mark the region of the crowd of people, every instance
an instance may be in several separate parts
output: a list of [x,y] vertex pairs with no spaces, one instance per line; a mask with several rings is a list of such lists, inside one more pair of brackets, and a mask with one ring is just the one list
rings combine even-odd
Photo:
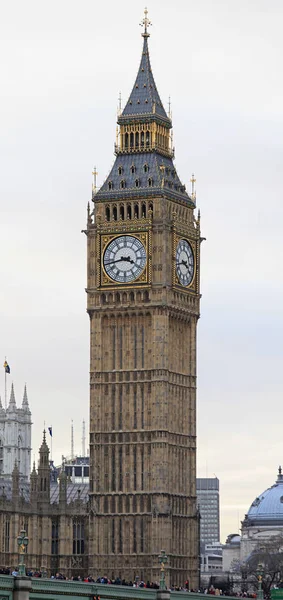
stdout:
[[[159,589],[160,585],[156,582],[145,582],[137,577],[134,581],[129,581],[117,577],[112,579],[105,576],[99,577],[95,580],[91,575],[83,576],[74,576],[70,578],[59,572],[55,574],[51,575],[50,579],[55,580],[80,582],[85,583],[94,583],[110,585],[119,585],[137,588]],[[194,589],[189,589],[189,583],[187,580],[183,586],[171,586],[169,591],[176,591],[192,593],[199,593],[217,596],[230,596],[251,599],[256,599],[258,595],[254,592],[228,592],[219,588],[212,586],[206,588]],[[31,570],[27,569],[26,573],[28,577],[41,578],[47,578],[47,573],[39,570]],[[7,575],[18,576],[19,572],[17,568],[13,569],[7,568],[0,568],[0,575]]]

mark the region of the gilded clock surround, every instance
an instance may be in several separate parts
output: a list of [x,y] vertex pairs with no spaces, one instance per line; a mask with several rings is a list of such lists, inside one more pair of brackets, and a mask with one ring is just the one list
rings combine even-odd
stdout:
[[[188,292],[191,291],[196,291],[198,286],[197,285],[198,265],[197,256],[199,254],[198,241],[197,239],[193,239],[190,237],[188,232],[183,235],[179,235],[174,232],[173,237],[173,249],[172,272],[172,280],[173,286]],[[191,282],[187,286],[183,286],[179,281],[178,276],[176,270],[176,260],[177,246],[181,240],[186,240],[191,247],[193,253],[194,263],[194,271],[193,276]]]
[[140,232],[136,233],[133,232],[129,233],[129,232],[122,235],[131,235],[131,237],[135,237],[137,239],[142,243],[145,248],[146,254],[146,261],[145,266],[142,271],[140,275],[135,279],[129,283],[125,282],[113,281],[106,271],[103,261],[104,254],[107,248],[111,242],[121,236],[121,235],[102,235],[100,239],[101,239],[101,256],[100,260],[101,272],[101,287],[117,287],[121,288],[125,287],[148,284],[149,282],[148,276],[149,274],[149,260],[148,256],[149,252],[149,239],[148,232]]

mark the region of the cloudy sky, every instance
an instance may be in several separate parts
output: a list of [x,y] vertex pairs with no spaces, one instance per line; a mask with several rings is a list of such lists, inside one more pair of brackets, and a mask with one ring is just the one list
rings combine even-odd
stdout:
[[[282,226],[283,222],[282,148],[283,131],[282,34],[283,6],[281,0],[152,0],[148,6],[151,23],[150,53],[154,76],[165,107],[171,95],[177,170],[187,187],[193,170],[197,178],[197,202],[202,214],[202,231],[206,239],[202,247],[202,299],[198,341],[198,475],[219,477],[221,489],[222,540],[237,528],[254,497],[274,482],[278,465],[283,461],[282,420],[283,360]],[[142,43],[140,23],[145,5],[142,1],[50,0],[12,0],[1,4],[0,41],[1,108],[0,112],[1,210],[0,235],[1,254],[0,321],[2,361],[7,355],[18,404],[26,381],[33,418],[33,451],[36,456],[44,424],[53,426],[53,455],[56,461],[70,452],[70,427],[74,419],[76,453],[81,451],[82,419],[88,420],[88,318],[86,314],[86,242],[81,230],[85,226],[87,202],[91,194],[91,168],[96,164],[101,185],[113,161],[118,94],[126,103],[139,63]],[[2,371],[0,390],[4,399],[4,375]]]

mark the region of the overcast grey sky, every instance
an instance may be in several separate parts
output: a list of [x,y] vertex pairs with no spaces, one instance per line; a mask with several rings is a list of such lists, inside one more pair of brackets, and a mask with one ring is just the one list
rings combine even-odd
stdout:
[[[283,130],[282,35],[283,6],[281,0],[174,0],[152,0],[147,4],[151,21],[150,53],[154,76],[165,107],[170,94],[172,102],[177,171],[188,188],[192,170],[197,176],[197,202],[202,214],[202,233],[208,240],[202,244],[202,297],[198,342],[198,475],[220,477],[223,539],[238,526],[254,497],[274,482],[278,465],[283,459],[282,436],[282,396],[283,380],[282,347],[283,310],[282,305],[283,254],[282,233],[283,216],[282,149]],[[1,108],[0,112],[1,208],[0,238],[1,250],[0,324],[2,357],[9,360],[18,403],[26,381],[33,418],[33,451],[37,457],[44,421],[53,427],[53,455],[57,462],[70,450],[70,423],[74,419],[76,453],[81,451],[81,419],[88,419],[88,318],[86,314],[86,240],[80,232],[86,221],[86,206],[91,194],[91,170],[96,164],[101,185],[113,162],[117,101],[120,90],[125,102],[133,84],[140,59],[142,44],[140,22],[143,16],[144,1],[49,0],[1,1],[0,44]],[[4,393],[4,372],[0,379],[1,397]]]

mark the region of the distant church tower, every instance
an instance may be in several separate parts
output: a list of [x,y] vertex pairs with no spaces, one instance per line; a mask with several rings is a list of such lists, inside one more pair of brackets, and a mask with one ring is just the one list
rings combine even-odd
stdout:
[[31,466],[31,412],[29,408],[26,386],[25,385],[22,404],[21,408],[17,408],[16,403],[13,384],[12,384],[9,404],[6,410],[3,407],[0,399],[0,477],[11,477],[16,463],[20,478],[28,480],[30,476]]
[[200,302],[199,279],[200,221],[194,217],[195,194],[188,194],[180,180],[173,162],[174,154],[171,135],[172,123],[161,102],[152,73],[148,51],[149,23],[145,10],[142,56],[135,83],[124,110],[120,111],[115,149],[116,159],[108,177],[98,192],[93,194],[94,212],[88,208],[87,234],[87,293],[90,322],[90,503],[91,507],[90,572],[100,575],[105,573],[134,580],[135,575],[154,582],[160,578],[159,554],[163,548],[167,555],[167,583],[182,584],[189,578],[191,587],[198,586],[198,516],[196,502],[196,333]]

